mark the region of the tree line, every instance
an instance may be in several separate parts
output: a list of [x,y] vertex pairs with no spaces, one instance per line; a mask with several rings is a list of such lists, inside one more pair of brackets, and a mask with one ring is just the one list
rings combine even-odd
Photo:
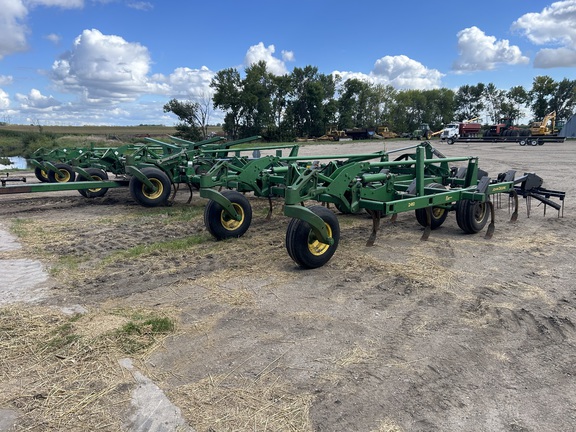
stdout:
[[224,69],[216,73],[210,83],[214,95],[199,102],[173,99],[164,105],[164,112],[172,112],[180,120],[176,126],[181,136],[197,141],[206,137],[211,109],[224,111],[223,131],[230,137],[236,139],[260,134],[264,140],[276,142],[292,141],[297,137],[320,137],[330,129],[344,130],[348,128],[386,126],[397,133],[413,131],[422,123],[428,123],[432,130],[438,130],[451,121],[461,121],[481,117],[494,124],[504,117],[514,120],[529,116],[532,121],[541,121],[549,112],[556,111],[558,120],[571,118],[576,106],[576,80],[564,79],[558,82],[547,76],[535,76],[530,90],[518,85],[508,90],[499,89],[492,83],[460,86],[456,91],[445,88],[430,90],[398,90],[389,85],[374,84],[355,78],[343,80],[340,76],[321,74],[315,66],[295,67],[290,74],[277,76],[269,72],[263,60],[246,68],[243,79],[236,68]]

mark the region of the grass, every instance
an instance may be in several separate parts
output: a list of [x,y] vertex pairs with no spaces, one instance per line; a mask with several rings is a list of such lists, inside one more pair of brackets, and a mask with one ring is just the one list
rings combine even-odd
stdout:
[[189,249],[190,248],[196,245],[203,243],[211,239],[205,234],[201,234],[172,240],[143,245],[139,245],[120,251],[113,253],[101,261],[101,264],[104,268],[107,265],[120,259],[135,259],[144,256],[167,252],[171,252]]
[[[96,430],[123,430],[126,410],[134,383],[132,378],[119,365],[118,361],[127,354],[131,355],[136,361],[156,348],[166,335],[173,333],[176,327],[173,311],[138,309],[105,311],[100,309],[89,313],[70,316],[51,308],[28,306],[0,308],[0,376],[2,384],[0,395],[0,406],[9,409],[18,409],[19,415],[17,430],[62,430],[73,431]],[[115,314],[123,319],[114,322]]]
[[174,332],[176,327],[174,320],[169,317],[163,316],[158,316],[150,312],[134,311],[129,316],[130,320],[120,328],[113,333],[123,351],[127,354],[136,354],[154,345],[157,341],[159,336],[167,335]]

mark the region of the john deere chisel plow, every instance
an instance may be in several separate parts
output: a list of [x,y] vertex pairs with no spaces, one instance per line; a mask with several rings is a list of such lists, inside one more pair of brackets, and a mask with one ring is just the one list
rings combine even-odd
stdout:
[[[240,158],[234,158],[219,161],[205,174],[200,177],[200,196],[209,199],[204,216],[206,228],[218,240],[234,237],[240,237],[248,230],[252,219],[252,210],[248,200],[242,193],[251,192],[257,197],[267,198],[269,202],[268,219],[272,212],[272,199],[284,197],[287,185],[296,174],[311,168],[328,175],[334,172],[344,165],[358,161],[377,159],[381,160],[386,157],[385,152],[380,152],[368,154],[355,154],[332,156],[297,156],[294,151],[288,157],[268,156],[251,160]],[[342,206],[341,211],[348,212],[348,208]],[[320,160],[331,160],[321,164]],[[224,188],[228,189],[221,192],[218,190]]]
[[[141,205],[151,207],[166,205],[176,194],[181,184],[186,184],[190,190],[191,196],[193,187],[198,187],[200,174],[206,171],[219,160],[234,157],[240,159],[240,152],[257,151],[275,149],[281,155],[281,149],[290,148],[292,154],[297,154],[298,146],[237,147],[262,138],[259,135],[230,142],[216,143],[221,138],[217,138],[195,143],[172,137],[173,143],[167,143],[149,138],[147,144],[129,145],[117,148],[95,149],[66,149],[44,154],[38,153],[31,163],[36,167],[36,175],[40,180],[39,173],[50,173],[43,183],[27,183],[26,185],[6,186],[7,181],[16,181],[12,179],[1,182],[0,194],[24,193],[52,191],[77,190],[82,195],[88,198],[103,196],[109,188],[124,187],[129,186],[132,198]],[[109,180],[108,172],[116,176],[115,180]]]
[[[508,194],[515,203],[511,219],[516,221],[518,212],[518,196],[535,198],[559,211],[563,208],[565,193],[542,188],[542,179],[531,172],[515,180],[515,172],[511,170],[493,180],[483,171],[478,168],[478,159],[474,157],[446,157],[426,143],[416,147],[416,152],[403,154],[394,160],[379,162],[360,162],[349,164],[329,176],[325,176],[319,171],[310,169],[295,175],[294,180],[286,187],[284,214],[293,218],[288,226],[286,236],[286,247],[291,258],[302,268],[317,268],[328,262],[336,250],[340,239],[340,230],[337,218],[334,213],[325,207],[317,205],[305,207],[299,203],[309,200],[335,204],[339,207],[347,207],[354,211],[364,208],[372,217],[372,232],[366,244],[373,245],[379,228],[381,217],[414,210],[418,223],[424,227],[423,240],[428,239],[430,232],[443,224],[449,212],[455,211],[457,224],[465,233],[472,234],[482,231],[489,221],[486,238],[492,238],[495,225],[495,214],[491,196],[498,194]],[[462,163],[460,167],[450,166],[454,163]],[[560,199],[561,205],[551,199]]]
[[[442,225],[450,212],[455,212],[457,224],[466,234],[480,233],[488,224],[485,237],[492,237],[495,227],[495,211],[492,196],[509,195],[513,208],[511,220],[515,221],[518,216],[518,196],[526,197],[528,205],[533,198],[561,213],[566,193],[542,188],[542,178],[531,172],[515,179],[515,171],[511,170],[492,179],[485,171],[479,169],[477,157],[446,157],[426,142],[419,145],[382,153],[363,155],[326,156],[332,162],[320,163],[319,158],[263,158],[257,161],[237,161],[233,159],[215,164],[212,169],[200,178],[200,195],[210,199],[205,210],[205,224],[213,236],[219,239],[242,236],[247,230],[252,218],[251,206],[242,192],[252,192],[255,196],[268,198],[279,197],[284,200],[284,214],[292,218],[286,231],[286,248],[291,258],[302,268],[317,268],[329,261],[338,247],[340,236],[340,229],[337,216],[328,206],[333,205],[342,213],[366,212],[372,216],[372,231],[366,245],[374,245],[382,217],[390,216],[393,221],[398,213],[414,211],[418,223],[424,228],[422,239],[427,240],[431,232]],[[303,206],[308,201],[316,201],[315,205]],[[234,190],[217,191],[218,187]]]

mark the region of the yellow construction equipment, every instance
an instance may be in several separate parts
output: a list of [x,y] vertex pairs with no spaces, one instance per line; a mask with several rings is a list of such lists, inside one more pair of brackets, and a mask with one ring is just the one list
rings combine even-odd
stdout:
[[[535,136],[539,136],[552,135],[556,133],[555,127],[556,115],[556,111],[553,111],[545,116],[541,122],[533,122],[530,126],[530,135]],[[548,125],[550,121],[550,128]]]

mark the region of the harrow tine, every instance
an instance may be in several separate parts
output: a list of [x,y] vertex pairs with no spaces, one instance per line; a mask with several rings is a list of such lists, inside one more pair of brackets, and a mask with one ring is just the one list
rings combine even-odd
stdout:
[[193,196],[193,189],[191,184],[188,184],[188,187],[190,192],[190,196],[188,200],[187,199],[187,204],[190,204],[192,202]]
[[380,222],[380,212],[377,210],[367,210],[368,212],[372,217],[373,226],[372,227],[372,231],[370,236],[366,244],[366,246],[371,247],[373,246],[377,235],[377,231],[379,230]]
[[490,209],[491,215],[491,220],[486,233],[485,235],[485,239],[491,239],[493,235],[495,228],[495,212],[493,203],[491,201],[487,201],[487,203]]
[[268,212],[265,218],[266,221],[270,220],[272,215],[273,209],[272,200],[271,196],[268,197],[269,207]]
[[172,190],[171,194],[167,200],[169,205],[172,205],[179,188],[179,184],[172,182]]
[[423,241],[427,241],[429,238],[431,231],[431,226],[429,225],[425,227],[422,235],[420,240]]
[[431,229],[432,213],[431,207],[426,207],[425,212],[426,210],[426,218],[427,222],[422,235],[421,237],[421,241],[426,241],[428,240],[431,233]]
[[514,207],[514,211],[512,213],[510,220],[510,222],[516,222],[518,218],[518,209],[519,205],[518,194],[516,190],[512,190],[509,197],[509,204],[511,199],[512,200],[513,200]]

